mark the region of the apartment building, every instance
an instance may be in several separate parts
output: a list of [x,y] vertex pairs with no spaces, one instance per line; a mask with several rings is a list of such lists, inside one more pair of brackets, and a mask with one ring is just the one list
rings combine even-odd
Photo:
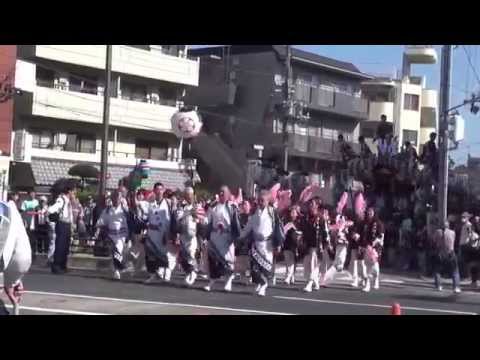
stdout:
[[[204,120],[205,134],[194,140],[192,144],[198,158],[198,169],[202,178],[208,179],[209,183],[218,185],[223,182],[237,186],[245,187],[248,159],[257,157],[253,145],[263,145],[263,155],[281,168],[283,161],[283,130],[282,126],[283,110],[287,47],[283,45],[250,46],[230,45],[189,50],[191,55],[201,57],[200,86],[187,93],[187,101],[198,106]],[[289,171],[296,172],[321,173],[325,179],[332,174],[334,164],[339,160],[336,149],[338,135],[343,134],[346,140],[356,147],[361,123],[368,119],[368,101],[361,96],[361,83],[373,77],[361,72],[355,65],[292,48],[292,68],[296,102],[303,108],[304,119],[295,118],[287,125],[289,152]]]
[[380,76],[370,80],[362,82],[361,87],[363,95],[369,100],[368,118],[362,123],[361,132],[366,138],[372,140],[375,134],[381,115],[387,115],[387,122],[393,123],[394,133],[400,145],[408,141],[421,151],[422,145],[429,140],[430,132],[436,132],[438,121],[438,91],[426,88],[426,76],[411,76],[411,66],[417,64],[435,64],[437,60],[437,52],[433,46],[405,46],[403,57],[403,65],[401,74],[389,76]]
[[16,55],[16,45],[0,45],[0,199],[6,199],[6,195],[8,187],[9,166],[10,162],[13,115],[14,108],[13,105],[13,95],[15,71]]
[[[77,163],[89,163],[98,166],[101,155],[104,76],[106,45],[20,45],[17,52],[15,86],[22,91],[22,95],[16,97],[14,114],[11,189],[19,189],[33,186],[39,192],[46,192],[58,178],[67,177],[69,168]],[[116,187],[120,179],[128,174],[140,159],[148,160],[152,170],[151,182],[160,181],[170,188],[182,188],[191,171],[182,159],[179,139],[172,133],[170,119],[180,106],[186,89],[199,85],[199,60],[187,58],[187,45],[113,45],[112,50],[112,85],[110,115],[110,137],[108,147],[108,188]]]

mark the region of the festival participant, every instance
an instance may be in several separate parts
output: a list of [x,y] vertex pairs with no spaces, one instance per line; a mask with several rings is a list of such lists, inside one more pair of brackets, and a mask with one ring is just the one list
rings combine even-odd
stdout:
[[171,278],[170,260],[167,254],[167,244],[170,239],[172,212],[168,200],[164,198],[164,193],[165,189],[162,183],[156,183],[153,190],[155,199],[149,203],[147,237],[145,243],[146,263],[147,271],[152,275],[145,281],[146,285],[158,279],[163,279],[168,283]]
[[283,247],[283,251],[285,259],[286,271],[285,283],[288,285],[295,283],[295,273],[296,265],[299,255],[299,242],[301,241],[302,233],[300,230],[300,212],[298,206],[291,206],[288,210],[286,218],[286,223],[284,227],[284,231],[286,239]]
[[186,284],[190,286],[193,285],[197,277],[198,268],[196,256],[199,246],[197,234],[198,223],[206,221],[205,217],[201,218],[202,212],[199,208],[199,204],[195,203],[195,195],[193,187],[186,187],[184,194],[184,203],[179,205],[176,214],[176,218],[178,237],[177,244],[180,245],[180,253],[179,251],[180,264],[186,274],[185,279]]
[[255,293],[260,296],[265,296],[269,280],[273,275],[274,268],[273,264],[274,258],[274,254],[279,253],[284,240],[283,226],[279,217],[274,207],[270,205],[271,195],[269,190],[262,190],[259,195],[257,201],[257,208],[254,214],[250,217],[246,226],[241,232],[240,238],[243,239],[250,235],[252,239],[251,252],[251,267],[253,282],[256,284]]
[[360,247],[361,257],[364,258],[367,269],[365,280],[365,285],[361,291],[369,292],[371,287],[371,279],[373,279],[374,285],[374,289],[379,289],[380,268],[379,261],[384,241],[384,227],[382,222],[377,217],[374,210],[371,206],[367,211],[367,215],[365,220],[362,224],[362,232],[360,242]]
[[316,290],[320,289],[319,278],[319,265],[322,260],[324,240],[328,238],[328,231],[325,231],[326,220],[324,212],[320,211],[317,198],[314,198],[309,201],[308,208],[308,212],[306,216],[303,220],[300,227],[303,235],[302,240],[306,253],[304,259],[304,271],[305,279],[307,283],[304,289],[305,292],[311,292],[314,285]]
[[7,203],[0,201],[0,270],[3,274],[3,288],[14,308],[14,313],[18,315],[19,305],[23,291],[22,277],[28,272],[32,262],[32,251],[28,236],[16,204],[12,200]]
[[[245,283],[247,285],[251,283],[250,264],[250,257],[249,253],[250,251],[251,239],[249,238],[244,240],[238,241],[235,247],[235,265],[236,271],[240,273],[240,277]],[[239,212],[239,218],[241,229],[244,229],[247,224],[251,214],[252,214],[250,202],[247,200],[241,201]]]
[[134,264],[136,272],[140,272],[144,265],[145,256],[145,252],[143,242],[144,237],[147,227],[148,220],[149,204],[146,200],[146,191],[143,189],[139,189],[136,194],[134,201],[133,208],[134,216],[134,220],[132,232],[132,237],[133,243],[130,252],[131,257],[135,260]]
[[97,229],[95,236],[97,239],[102,228],[104,228],[108,238],[113,243],[112,254],[114,268],[113,277],[116,281],[121,279],[121,273],[125,268],[124,253],[129,232],[128,227],[128,211],[125,207],[125,203],[123,200],[123,195],[117,190],[113,192],[111,199],[113,204],[104,209],[96,225]]
[[210,291],[217,280],[225,276],[225,283],[224,290],[228,292],[232,291],[232,284],[234,277],[234,264],[235,256],[234,241],[240,236],[240,226],[237,209],[229,200],[231,197],[231,192],[227,186],[222,186],[218,198],[218,202],[209,210],[208,217],[207,244],[209,275],[210,281],[204,288],[205,291]]
[[334,252],[335,256],[333,261],[331,265],[325,274],[322,278],[321,286],[326,287],[329,282],[332,281],[337,272],[343,271],[347,255],[349,240],[348,242],[349,233],[349,229],[353,226],[353,222],[348,219],[347,217],[340,214],[337,214],[335,225],[330,228],[333,230]]

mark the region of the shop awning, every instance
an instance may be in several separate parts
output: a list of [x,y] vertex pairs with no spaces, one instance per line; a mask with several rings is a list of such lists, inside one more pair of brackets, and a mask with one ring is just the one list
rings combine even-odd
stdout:
[[24,191],[33,190],[35,186],[35,181],[32,169],[30,163],[22,162],[15,162],[11,161],[10,164],[10,171],[9,169],[10,177],[10,188],[17,191]]

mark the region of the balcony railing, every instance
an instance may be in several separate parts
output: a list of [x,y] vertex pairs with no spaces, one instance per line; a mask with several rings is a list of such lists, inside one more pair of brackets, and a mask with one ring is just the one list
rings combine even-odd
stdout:
[[297,83],[295,92],[296,100],[305,102],[310,107],[314,109],[325,110],[334,112],[340,114],[357,117],[366,117],[368,112],[368,103],[367,99],[362,98],[332,90],[329,90],[306,84]]

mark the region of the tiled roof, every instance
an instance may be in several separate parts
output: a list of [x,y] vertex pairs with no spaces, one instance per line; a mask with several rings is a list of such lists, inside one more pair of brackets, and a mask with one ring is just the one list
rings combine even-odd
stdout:
[[[57,160],[36,158],[32,158],[31,165],[35,180],[37,186],[52,186],[59,178],[72,178],[68,173],[69,169],[74,165],[78,164],[77,162],[61,160]],[[153,187],[154,182],[162,182],[167,188],[176,189],[178,188],[183,189],[185,186],[185,182],[190,179],[187,174],[177,170],[171,170],[151,168],[151,173],[146,185],[148,187]],[[133,167],[125,166],[108,166],[108,172],[110,175],[107,185],[108,189],[113,189],[117,187],[119,180],[128,175]],[[97,164],[93,164],[97,169],[101,167]]]

